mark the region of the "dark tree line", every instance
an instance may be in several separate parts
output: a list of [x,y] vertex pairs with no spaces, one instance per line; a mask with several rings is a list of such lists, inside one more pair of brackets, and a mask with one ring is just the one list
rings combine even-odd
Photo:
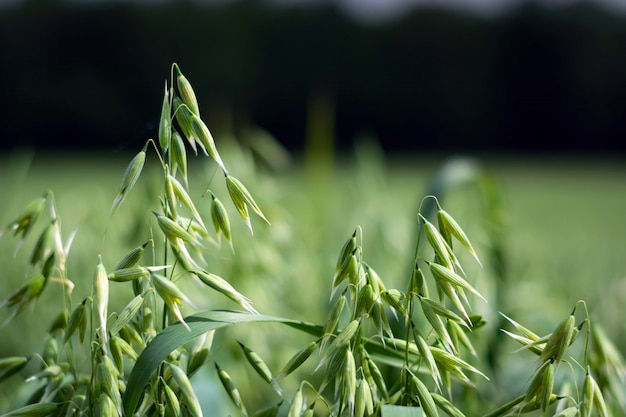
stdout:
[[612,152],[626,150],[623,139],[626,129],[626,17],[612,14],[585,2],[557,8],[544,8],[531,2],[499,17],[485,18],[448,11],[419,8],[397,20],[376,25],[355,22],[327,3],[318,7],[271,7],[259,1],[242,1],[208,8],[185,2],[150,7],[112,3],[79,6],[51,0],[30,0],[17,7],[0,10],[0,144],[5,149],[19,144],[50,148],[62,147],[134,149],[156,133],[163,88],[171,63],[177,61],[197,89],[203,112],[216,129],[257,124],[272,132],[284,145],[297,150],[303,146],[308,105],[313,95],[326,93],[334,103],[338,145],[346,146],[363,131],[375,135],[388,149],[450,149]]

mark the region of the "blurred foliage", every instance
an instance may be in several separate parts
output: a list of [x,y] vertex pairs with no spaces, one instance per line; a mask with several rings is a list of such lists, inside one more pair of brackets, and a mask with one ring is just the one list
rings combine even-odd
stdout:
[[183,64],[202,97],[203,113],[212,115],[208,122],[216,131],[229,131],[252,123],[265,127],[290,149],[303,149],[308,101],[321,93],[334,103],[338,147],[349,148],[349,142],[365,130],[376,134],[385,148],[439,149],[591,150],[602,151],[624,150],[622,137],[626,126],[622,112],[626,97],[626,60],[617,59],[626,47],[626,18],[580,0],[557,8],[528,1],[504,14],[488,18],[422,7],[386,23],[368,24],[350,19],[328,1],[308,7],[272,7],[262,1],[221,2],[208,8],[186,0],[146,6],[124,2],[99,2],[92,4],[44,0],[29,0],[0,10],[0,120],[4,128],[0,140],[1,147],[30,144],[50,148],[73,146],[82,148],[137,149],[149,135],[156,136],[160,106],[161,80],[157,75],[173,61]]

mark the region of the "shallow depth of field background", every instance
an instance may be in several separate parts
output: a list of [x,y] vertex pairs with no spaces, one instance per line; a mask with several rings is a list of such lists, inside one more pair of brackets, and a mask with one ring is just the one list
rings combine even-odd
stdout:
[[[172,62],[178,62],[193,85],[220,152],[251,191],[272,223],[270,228],[256,221],[253,238],[230,206],[235,249],[208,247],[206,255],[212,270],[232,282],[263,313],[312,321],[324,319],[336,257],[357,224],[363,228],[364,258],[390,286],[405,287],[411,270],[418,207],[437,168],[452,158],[467,158],[496,179],[503,201],[509,280],[502,305],[483,307],[489,323],[496,323],[496,309],[545,334],[581,299],[586,299],[594,321],[601,324],[622,350],[626,349],[626,328],[621,316],[626,296],[626,155],[624,151],[626,99],[626,16],[593,2],[527,2],[492,14],[481,11],[421,7],[382,21],[359,21],[330,4],[288,8],[262,2],[227,2],[207,7],[189,2],[125,6],[117,2],[87,3],[31,1],[0,9],[0,123],[0,225],[7,224],[26,203],[50,189],[54,192],[65,237],[78,230],[70,255],[68,275],[77,283],[75,301],[87,295],[99,253],[109,269],[127,252],[149,238],[155,223],[149,209],[158,209],[157,157],[149,150],[147,167],[136,188],[112,220],[108,213],[127,163],[156,132],[164,85]],[[0,328],[0,356],[41,349],[39,336],[49,325],[46,314],[60,298],[56,289],[46,291],[39,304]],[[459,220],[483,257],[486,243],[480,198],[471,186],[459,186],[444,197],[442,206]],[[22,283],[36,230],[14,258],[15,241],[9,234],[0,238],[0,300]],[[271,167],[251,155],[247,145],[233,142],[233,137],[244,138],[248,127],[258,125],[273,135],[290,158]],[[277,370],[299,345],[282,346],[273,331],[254,332],[252,346]],[[194,198],[200,199],[216,167],[197,161],[191,167]],[[481,293],[493,291],[493,271],[471,268],[471,278]],[[190,285],[199,308],[234,308],[226,301],[201,294]],[[131,296],[123,290],[112,299],[121,309]],[[505,352],[514,352],[515,344],[505,344]],[[9,316],[3,309],[0,323]]]

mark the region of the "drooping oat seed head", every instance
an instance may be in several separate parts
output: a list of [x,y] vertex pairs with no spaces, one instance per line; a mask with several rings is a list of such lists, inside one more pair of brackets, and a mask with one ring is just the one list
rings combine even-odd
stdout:
[[54,236],[56,219],[53,219],[50,224],[46,227],[39,237],[33,249],[32,254],[30,260],[30,264],[34,266],[39,263],[43,263],[47,259],[48,259],[54,249]]
[[359,378],[357,382],[357,387],[355,401],[355,417],[364,417],[365,415],[369,416],[374,414],[374,401],[371,389],[369,384],[365,379]]
[[118,269],[108,274],[108,280],[116,282],[127,282],[143,278],[148,276],[150,272],[148,268],[144,267],[132,267],[128,268]]
[[213,224],[217,234],[218,240],[221,239],[222,234],[229,243],[232,249],[233,248],[231,230],[229,218],[225,208],[221,201],[211,192],[211,216]]
[[[263,220],[269,225],[270,223],[260,209],[250,193],[244,185],[236,178],[231,175],[225,174],[225,180],[227,188],[232,201],[242,217],[247,223],[251,231],[252,231],[248,216],[247,207],[249,207]],[[242,211],[242,207],[247,208]]]
[[348,257],[353,253],[357,246],[356,241],[356,237],[361,227],[357,227],[349,239],[343,245],[336,263],[335,270],[335,274],[345,262]]
[[240,341],[239,343],[244,352],[244,356],[245,356],[247,360],[255,370],[265,381],[269,383],[276,392],[282,397],[282,390],[274,379],[270,370],[266,363],[262,359],[258,354],[242,344]]
[[96,378],[102,393],[109,397],[114,405],[117,415],[121,415],[121,410],[122,404],[121,395],[119,391],[116,373],[117,375],[117,369],[111,360],[108,356],[103,356],[103,361],[99,363],[97,367]]
[[598,413],[600,417],[610,417],[607,405],[604,398],[602,391],[597,381],[592,377],[593,393],[594,391],[593,402],[594,406]]
[[454,262],[446,242],[444,238],[435,226],[420,214],[418,215],[423,225],[423,229],[429,243],[435,253],[437,259],[445,266],[451,269],[454,268]]
[[320,350],[323,350],[326,344],[330,338],[336,330],[344,308],[346,303],[346,297],[343,293],[340,297],[338,297],[328,315],[323,331],[322,336],[322,340],[320,344]]
[[384,291],[380,293],[381,297],[385,304],[392,308],[392,312],[397,312],[406,318],[408,314],[402,301],[407,297],[397,289],[390,289]]
[[173,68],[179,94],[183,102],[191,109],[193,113],[199,116],[200,115],[199,108],[196,97],[195,93],[190,83],[186,77],[182,73],[178,65],[173,63]]
[[[193,112],[189,108],[179,97],[175,96],[173,99],[173,111],[179,128],[196,155],[198,154],[197,145],[204,146],[196,139],[191,118]],[[173,131],[173,137],[175,135]]]
[[[445,229],[461,243],[481,266],[482,266],[477,254],[472,245],[469,239],[463,230],[458,224],[454,218],[447,212],[440,208],[439,207],[438,214],[438,219],[440,227]],[[448,243],[451,248],[451,244],[449,241]]]
[[249,416],[241,398],[240,392],[238,390],[235,386],[233,381],[229,374],[215,363],[215,366],[220,380],[227,393],[235,405],[245,417]]
[[152,284],[159,295],[173,314],[181,323],[184,326],[189,330],[191,330],[184,320],[179,306],[182,305],[183,301],[189,304],[192,304],[188,297],[170,280],[159,274],[155,273],[151,273],[150,276]]
[[374,295],[371,284],[368,284],[359,290],[356,302],[355,311],[355,315],[370,315],[376,301]]
[[123,177],[116,197],[111,208],[110,213],[113,214],[121,205],[130,191],[136,183],[141,173],[145,163],[146,154],[145,150],[142,150],[132,159],[127,168]]
[[505,314],[501,312],[500,315],[506,319],[510,323],[521,333],[521,335],[517,335],[502,329],[502,331],[511,337],[515,340],[524,345],[529,345],[533,353],[540,355],[543,348],[541,345],[541,339],[544,344],[547,340],[547,338],[543,339],[540,336],[533,332],[529,329],[523,326]]
[[20,242],[18,245],[18,250],[21,242],[27,235],[43,210],[47,200],[47,194],[34,200],[24,207],[14,220],[9,223],[3,230],[0,230],[0,236],[1,238],[5,231],[13,231],[15,236],[21,234]]
[[204,150],[223,170],[225,170],[225,166],[220,156],[211,133],[210,132],[204,121],[194,114],[191,117],[191,121],[194,134],[195,138],[200,141]]
[[[121,329],[120,328],[119,334],[123,339],[129,343],[134,343],[143,348],[146,346],[146,341],[142,337],[134,326],[130,323]],[[149,334],[148,329],[144,329],[145,332]]]
[[615,397],[619,398],[621,404],[626,404],[626,392],[621,392],[620,389],[622,386],[626,386],[626,365],[623,357],[617,347],[607,336],[600,326],[596,325],[591,328],[591,347],[592,345],[594,367],[608,380],[612,382],[609,387],[616,387],[612,390]]
[[420,301],[429,305],[437,315],[464,326],[469,329],[469,325],[457,314],[453,311],[449,309],[445,306],[438,302],[436,302],[431,299],[424,297],[420,297]]
[[187,365],[187,374],[191,376],[203,365],[209,360],[209,355],[212,344],[215,331],[212,330],[202,334],[199,338],[198,338],[191,351]]
[[9,377],[15,374],[24,368],[28,362],[28,358],[21,356],[9,356],[11,357],[0,358],[0,383]]
[[455,272],[447,267],[436,263],[428,263],[429,266],[434,278],[440,280],[448,282],[456,287],[465,289],[471,292],[476,295],[484,301],[487,302],[487,300],[471,285],[463,278]]
[[4,307],[6,305],[12,310],[12,314],[6,319],[5,324],[16,315],[21,312],[26,305],[37,300],[42,293],[49,280],[41,273],[36,273],[33,277],[29,278],[28,281],[21,286],[8,297],[0,302],[0,307]]
[[176,175],[178,169],[180,169],[181,174],[186,184],[188,182],[187,177],[187,158],[185,145],[183,139],[178,131],[172,128],[172,132],[171,145],[169,154],[169,166],[171,166],[172,174]]
[[104,393],[99,393],[101,394],[95,396],[98,398],[97,403],[95,403],[94,417],[116,417],[120,416],[114,402],[109,396]]
[[206,285],[221,293],[235,302],[248,311],[254,314],[259,314],[253,307],[249,299],[240,293],[229,283],[224,279],[214,274],[204,271],[191,271],[195,275]]
[[544,370],[543,375],[540,394],[540,402],[541,406],[542,416],[546,416],[552,394],[554,382],[554,377],[555,365],[550,361],[548,367]]
[[[168,175],[165,176],[164,193],[160,199],[162,204],[163,210],[165,215],[169,218],[176,220],[178,219],[178,209],[179,203],[178,199],[174,193],[174,190]],[[166,171],[169,171],[169,167],[166,165]]]
[[540,356],[540,361],[553,360],[558,364],[562,359],[568,346],[571,344],[574,335],[575,323],[575,318],[572,314],[558,325],[547,341]]
[[547,370],[552,364],[552,362],[548,360],[543,362],[535,371],[532,379],[525,394],[524,403],[529,404],[533,402],[540,402],[542,397],[542,393],[544,388],[544,376]]
[[[190,232],[197,240],[210,238],[210,236],[207,229],[197,221],[193,218],[182,216],[177,216],[176,222],[184,229]],[[200,252],[198,248],[193,248]]]
[[62,378],[69,367],[68,363],[65,362],[58,365],[54,364],[47,366],[40,371],[28,377],[25,381],[28,382],[35,381],[41,379],[46,379],[50,380]]
[[134,267],[138,263],[142,256],[145,249],[151,241],[150,239],[142,244],[130,251],[117,265],[114,270],[116,270]]
[[196,245],[202,246],[201,244],[191,232],[172,219],[153,211],[153,214],[156,216],[158,224],[160,228],[168,239],[173,242],[176,242],[177,239],[181,239],[186,242]]
[[174,194],[179,202],[189,210],[198,224],[201,225],[202,228],[206,233],[206,229],[201,215],[200,215],[186,189],[173,175],[169,174],[167,176],[167,181],[172,189]]
[[591,374],[591,370],[588,365],[583,386],[583,393],[582,402],[580,407],[581,413],[581,417],[589,417],[593,415],[593,410],[596,410],[598,415],[602,417],[609,417],[610,415],[601,390],[596,380]]
[[[175,238],[175,240],[170,240],[170,247],[177,261],[184,270],[188,271],[201,268],[192,256],[187,248],[183,239],[179,238]],[[194,248],[198,249],[201,247],[196,247]]]
[[344,366],[342,376],[342,401],[345,405],[347,402],[348,409],[351,415],[354,414],[356,393],[356,364],[351,348],[346,348],[345,353]]
[[98,256],[98,262],[94,276],[93,289],[93,301],[96,308],[97,321],[104,347],[108,344],[107,320],[108,312],[109,290],[109,282],[107,274],[100,255]]
[[[447,320],[446,326],[453,339],[458,341],[462,345],[474,356],[477,356],[477,353],[467,334],[465,329],[461,328],[460,324],[452,320]],[[457,348],[458,351],[458,345]]]
[[363,266],[367,282],[371,284],[375,294],[379,294],[386,290],[385,286],[382,280],[376,271],[370,266],[366,262],[362,262],[362,266]]
[[359,356],[363,371],[370,388],[373,397],[377,402],[389,400],[389,393],[383,375],[379,368],[369,355],[361,343],[359,346]]
[[442,386],[442,380],[441,375],[438,368],[435,360],[430,350],[430,347],[420,334],[414,328],[413,334],[416,346],[429,371],[429,372],[438,388],[441,390]]
[[167,152],[170,147],[171,139],[172,128],[171,123],[171,110],[169,89],[166,81],[165,83],[165,88],[159,125],[158,134],[160,147],[163,152]]
[[450,282],[441,280],[437,280],[436,283],[438,293],[446,296],[453,304],[462,315],[464,318],[467,326],[472,327],[472,321],[469,315],[465,306],[471,307],[466,297],[462,288],[457,287],[453,286]]
[[324,365],[327,365],[323,375],[323,379],[318,390],[323,393],[327,386],[334,384],[334,390],[335,396],[341,395],[343,400],[344,381],[342,376],[345,369],[345,364],[346,356],[345,351],[348,350],[348,345],[344,345],[335,351],[326,355],[322,358],[322,362],[315,368],[314,373]]
[[582,400],[580,408],[580,417],[590,417],[593,409],[594,393],[593,379],[590,373],[589,366],[587,370],[583,385],[583,393]]
[[133,361],[136,361],[138,358],[138,354],[130,344],[119,336],[112,336],[109,342],[110,349],[113,360],[119,373],[119,374],[123,374],[123,354]]
[[168,411],[174,416],[178,416],[182,415],[181,410],[180,402],[177,396],[174,391],[165,381],[162,377],[159,377],[158,386],[161,392],[165,394],[165,404]]
[[424,301],[426,298],[420,297],[420,302],[424,316],[446,348],[452,352],[456,353],[456,349],[450,335],[447,330],[441,318],[432,307],[433,302],[429,303]]
[[432,392],[430,394],[434,401],[437,406],[446,413],[449,417],[466,417],[457,407],[453,405],[451,401],[439,394]]
[[290,405],[288,411],[287,417],[300,417],[304,403],[302,389],[301,385],[297,390],[293,397]]
[[470,382],[469,380],[461,370],[466,370],[481,376],[488,381],[489,379],[484,373],[459,357],[452,354],[442,349],[435,346],[431,346],[430,349],[436,362],[445,369],[458,376],[463,380]]
[[298,351],[288,362],[274,379],[275,382],[279,381],[299,368],[311,355],[316,349],[319,343],[319,339],[311,342]]
[[429,391],[422,381],[415,375],[411,374],[411,388],[414,394],[418,399],[423,412],[426,417],[439,417],[438,411],[434,401]]
[[267,382],[271,383],[273,379],[272,373],[267,365],[258,354],[240,342],[238,342],[243,352],[245,357],[248,362],[260,377]]
[[79,330],[79,340],[82,342],[84,340],[84,336],[86,327],[86,304],[87,298],[85,298],[80,304],[75,307],[70,316],[66,329],[64,336],[63,343],[67,343],[70,337],[74,334],[76,330]]
[[171,363],[167,362],[167,364],[173,378],[180,389],[183,397],[184,403],[193,417],[202,417],[202,411],[199,402],[192,385],[189,379],[183,370],[179,367]]
[[[360,326],[360,319],[353,320],[345,326],[328,346],[323,353],[323,355],[314,372],[323,367],[328,362],[333,360],[337,355],[339,353],[340,364],[343,364],[344,357],[342,351],[350,346],[350,344],[357,333]],[[338,365],[334,368],[337,371],[341,369],[342,365]],[[326,379],[330,379],[327,370]]]
[[[365,394],[363,391],[363,387],[367,387],[367,384],[365,380],[359,378],[356,385],[355,400],[355,404],[354,417],[364,417],[365,413],[366,402],[365,398]],[[371,394],[368,388],[366,388],[367,392]]]
[[[346,280],[354,285],[355,285],[358,280],[359,263],[360,251],[360,247],[356,247],[350,255],[345,258],[344,262],[335,273],[333,279],[331,297],[334,296],[336,290],[343,281]],[[355,288],[353,286],[351,290],[351,296],[354,292]]]
[[408,293],[413,295],[413,296],[417,295],[425,297],[429,297],[428,289],[423,273],[417,262],[416,262],[414,266],[413,272],[411,278]]
[[48,364],[54,364],[58,362],[58,357],[59,352],[57,339],[54,337],[48,337],[45,344],[42,354],[43,361]]
[[343,328],[335,338],[328,347],[327,351],[330,354],[334,352],[345,345],[349,343],[356,334],[360,326],[360,319],[354,319]]
[[119,314],[116,320],[111,327],[110,332],[113,336],[114,335],[118,334],[121,329],[131,322],[141,308],[143,304],[144,298],[144,294],[139,294],[132,299],[122,310]]

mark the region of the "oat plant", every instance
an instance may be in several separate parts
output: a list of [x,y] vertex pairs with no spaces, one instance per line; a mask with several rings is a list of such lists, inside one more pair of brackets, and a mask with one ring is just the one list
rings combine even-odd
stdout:
[[[66,267],[74,234],[64,235],[52,191],[29,203],[1,232],[15,235],[17,251],[37,224],[44,224],[30,255],[24,283],[1,302],[13,317],[35,302],[52,284],[64,289],[41,352],[0,359],[0,384],[15,381],[16,401],[2,416],[42,417],[47,416],[201,416],[213,406],[200,397],[191,381],[201,368],[210,369],[221,386],[218,394],[229,401],[240,416],[336,416],[487,417],[529,415],[579,417],[619,415],[625,411],[624,380],[626,376],[623,358],[599,329],[592,327],[585,303],[581,302],[550,335],[540,336],[507,316],[501,316],[511,327],[503,332],[521,345],[521,354],[534,354],[533,373],[518,386],[519,394],[499,405],[485,399],[480,412],[469,411],[468,399],[482,397],[481,387],[491,382],[475,342],[488,323],[476,312],[488,308],[479,274],[467,273],[464,258],[481,265],[478,251],[460,225],[435,196],[427,196],[416,217],[416,244],[411,270],[407,272],[403,288],[390,288],[367,260],[363,244],[365,233],[358,225],[339,250],[335,267],[322,282],[328,287],[329,311],[323,323],[310,323],[304,318],[283,318],[257,312],[251,299],[211,268],[220,245],[238,250],[227,209],[230,204],[250,231],[270,223],[261,206],[221,156],[212,135],[201,116],[195,91],[176,63],[164,90],[158,138],[149,140],[128,165],[111,208],[109,222],[123,213],[125,201],[140,179],[147,159],[152,156],[159,166],[161,190],[155,198],[158,210],[152,210],[152,201],[146,204],[146,217],[151,219],[151,232],[121,259],[93,259],[91,294],[77,301],[73,297],[74,282],[84,278],[85,272],[70,273]],[[239,388],[228,363],[217,363],[212,341],[216,331],[233,325],[252,326],[261,323],[287,327],[309,339],[275,370],[256,351],[255,340],[231,340],[254,374],[267,400],[262,405],[250,400],[251,394]],[[193,305],[192,285],[220,295],[233,302],[234,309],[201,311]],[[189,157],[204,157],[216,174],[207,181],[199,198],[194,198]],[[126,305],[118,311],[112,308],[111,295],[113,286],[128,286]],[[210,206],[208,215],[201,205]]]

